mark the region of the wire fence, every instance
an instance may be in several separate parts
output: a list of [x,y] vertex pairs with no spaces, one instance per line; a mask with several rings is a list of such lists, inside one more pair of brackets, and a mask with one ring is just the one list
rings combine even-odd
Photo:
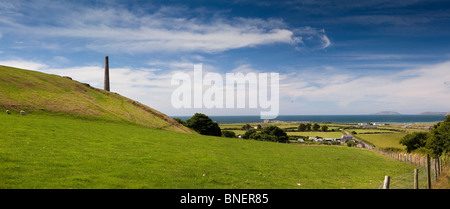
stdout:
[[[415,172],[413,169],[413,171],[406,173],[396,177],[390,179],[389,189],[414,189],[415,187],[415,179],[414,181],[415,176]],[[427,169],[426,167],[422,167],[418,169],[417,188],[420,189],[428,189]],[[383,183],[379,186],[379,190],[383,188],[384,183]]]
[[378,149],[375,149],[375,151],[380,152],[385,156],[404,162],[409,163],[417,167],[417,169],[411,171],[395,177],[391,178],[388,176],[385,177],[385,181],[379,186],[379,189],[385,188],[394,189],[427,189],[431,188],[431,183],[437,181],[438,177],[443,170],[443,166],[448,159],[448,157],[436,159],[430,159],[427,157],[402,153],[398,153],[390,151],[386,151]]

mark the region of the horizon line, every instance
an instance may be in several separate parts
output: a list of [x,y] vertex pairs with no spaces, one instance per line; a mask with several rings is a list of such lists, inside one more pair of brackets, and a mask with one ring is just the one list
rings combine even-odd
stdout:
[[[296,114],[288,115],[279,115],[276,117],[283,116],[365,116],[369,115],[388,116],[394,116],[405,115],[403,116],[410,115],[414,115],[433,116],[445,116],[447,115],[437,114],[424,114],[420,113],[412,114],[377,114],[371,113],[373,114],[310,114],[300,115]],[[209,115],[207,116],[218,117],[231,117],[238,116],[236,117],[243,116],[251,116],[258,117],[261,115]],[[170,117],[189,117],[194,115],[167,115]]]

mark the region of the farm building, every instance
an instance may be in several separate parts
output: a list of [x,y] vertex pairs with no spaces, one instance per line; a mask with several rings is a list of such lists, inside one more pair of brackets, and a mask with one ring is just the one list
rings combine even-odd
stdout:
[[375,125],[366,125],[362,127],[365,129],[376,129],[379,127]]
[[341,140],[340,139],[341,143],[346,143],[348,141],[352,141],[353,140],[353,136],[351,135],[342,135]]

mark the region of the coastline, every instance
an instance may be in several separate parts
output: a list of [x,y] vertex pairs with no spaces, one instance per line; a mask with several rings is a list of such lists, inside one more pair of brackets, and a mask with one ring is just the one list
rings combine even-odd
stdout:
[[[269,120],[269,123],[330,123],[345,124],[366,123],[389,124],[412,124],[435,123],[442,121],[444,121],[446,116],[438,115],[281,115],[273,120]],[[249,116],[209,116],[212,120],[218,123],[228,124],[239,123],[264,123],[265,121],[256,115],[251,115]],[[169,116],[175,118],[179,118],[182,120],[187,120],[192,116]]]

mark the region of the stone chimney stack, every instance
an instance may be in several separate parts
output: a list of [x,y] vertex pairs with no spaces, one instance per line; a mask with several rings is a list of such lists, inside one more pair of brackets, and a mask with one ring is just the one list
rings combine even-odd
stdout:
[[104,90],[109,91],[110,91],[110,87],[109,74],[109,63],[108,56],[106,56],[105,59],[105,69],[104,84]]

